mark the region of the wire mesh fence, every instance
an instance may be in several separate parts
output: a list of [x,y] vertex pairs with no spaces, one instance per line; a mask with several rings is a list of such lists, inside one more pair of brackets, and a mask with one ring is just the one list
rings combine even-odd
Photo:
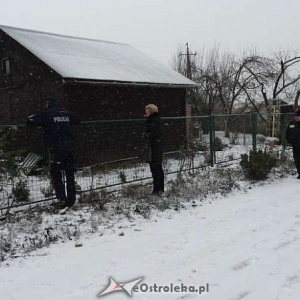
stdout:
[[[292,116],[288,115],[277,115],[275,120],[267,116],[258,116],[254,114],[243,114],[243,115],[187,117],[178,117],[162,118],[164,159],[163,166],[166,176],[173,174],[185,172],[192,172],[197,169],[226,162],[230,162],[240,159],[240,155],[258,147],[264,147],[273,140],[267,140],[266,136],[277,135],[279,142],[285,146],[285,129]],[[138,183],[151,178],[150,167],[138,158],[140,152],[144,145],[142,134],[144,130],[144,120],[140,119],[126,120],[108,120],[84,122],[73,129],[77,151],[77,171],[76,180],[78,193],[105,188],[110,189],[126,184],[134,182]],[[55,200],[55,196],[49,175],[48,156],[43,141],[43,130],[39,128],[33,128],[22,125],[16,126],[0,125],[0,210],[47,201]]]

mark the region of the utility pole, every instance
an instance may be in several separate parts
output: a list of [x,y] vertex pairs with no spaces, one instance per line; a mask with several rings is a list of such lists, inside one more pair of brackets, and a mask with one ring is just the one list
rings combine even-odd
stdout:
[[192,80],[192,69],[191,56],[196,56],[197,54],[197,52],[193,53],[190,53],[189,47],[188,43],[184,44],[186,45],[186,53],[180,53],[179,56],[186,56],[186,69],[185,76],[190,79]]
[[[185,111],[186,109],[185,115],[186,113],[186,145],[188,150],[190,150],[190,145],[192,138],[191,136],[192,132],[192,125],[193,127],[191,116],[192,118],[193,112],[193,106],[191,102],[191,91],[187,90],[186,94]],[[190,53],[189,46],[187,42],[186,44],[186,53],[180,53],[179,56],[186,56],[186,65],[185,76],[191,80],[192,80],[192,70],[191,55],[195,57],[197,53]]]

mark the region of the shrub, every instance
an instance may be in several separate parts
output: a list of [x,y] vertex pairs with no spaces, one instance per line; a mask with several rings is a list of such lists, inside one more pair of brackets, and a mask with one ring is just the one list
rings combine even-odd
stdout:
[[260,144],[261,144],[265,143],[266,139],[266,138],[267,137],[262,134],[257,134],[256,137],[256,142]]
[[207,142],[203,141],[198,141],[200,142],[194,141],[193,144],[194,149],[197,151],[208,151],[209,149],[209,144]]
[[119,173],[119,177],[122,184],[126,183],[127,181],[126,175],[124,171],[120,171]]
[[241,160],[240,164],[242,168],[246,178],[252,180],[265,180],[273,167],[275,167],[277,162],[277,159],[271,155],[265,150],[264,151],[260,150],[256,151],[251,150],[249,154],[242,154],[241,156]]
[[225,146],[222,141],[219,137],[215,137],[214,146],[214,151],[220,151],[224,150]]
[[86,205],[90,205],[96,209],[101,210],[103,210],[106,203],[108,203],[110,200],[106,191],[104,190],[99,191],[101,192],[91,190],[90,192],[84,193],[80,196],[79,202]]
[[21,180],[16,183],[17,184],[13,187],[12,191],[12,195],[15,200],[15,201],[20,202],[28,202],[29,200],[29,198],[30,192],[26,181]]
[[55,194],[54,189],[52,185],[47,186],[49,187],[42,187],[40,190],[41,192],[44,196],[45,197],[47,198],[53,196]]
[[130,185],[122,186],[122,196],[128,198],[133,198],[141,194],[142,195],[144,195],[146,192],[144,187],[139,184],[134,184]]

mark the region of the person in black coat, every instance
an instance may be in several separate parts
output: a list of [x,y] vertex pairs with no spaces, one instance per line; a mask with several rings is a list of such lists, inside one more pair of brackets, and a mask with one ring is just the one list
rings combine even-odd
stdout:
[[294,116],[294,120],[289,123],[286,130],[286,137],[287,143],[288,143],[292,146],[293,150],[293,156],[296,168],[298,173],[298,177],[296,178],[300,179],[300,109],[299,109],[295,112]]
[[[57,99],[53,97],[48,97],[46,108],[39,113],[29,116],[27,120],[27,125],[38,126],[44,128],[44,142],[49,152],[50,168],[50,173],[51,179],[57,198],[62,201],[62,208],[72,207],[76,200],[76,189],[74,173],[76,168],[75,163],[75,145],[73,136],[70,129],[71,125],[75,125],[80,123],[79,117],[74,113],[63,109],[58,103]],[[66,189],[63,179],[63,172],[65,173],[66,181]]]
[[145,131],[144,136],[146,140],[146,144],[148,144],[151,150],[149,162],[153,180],[153,190],[152,194],[161,195],[164,191],[164,172],[162,166],[163,153],[161,140],[162,132],[161,119],[158,110],[157,106],[153,104],[150,104],[145,107],[145,114],[146,118],[145,125]]

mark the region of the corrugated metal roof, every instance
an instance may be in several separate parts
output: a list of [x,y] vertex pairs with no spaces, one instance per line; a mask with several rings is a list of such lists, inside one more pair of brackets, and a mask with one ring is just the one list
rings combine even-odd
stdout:
[[170,68],[159,63],[140,52],[128,44],[116,43],[92,39],[67,36],[50,33],[36,31],[5,26],[0,26],[0,28],[11,37],[26,48],[64,78],[72,78],[101,81],[128,82],[179,85],[195,85],[195,83]]

